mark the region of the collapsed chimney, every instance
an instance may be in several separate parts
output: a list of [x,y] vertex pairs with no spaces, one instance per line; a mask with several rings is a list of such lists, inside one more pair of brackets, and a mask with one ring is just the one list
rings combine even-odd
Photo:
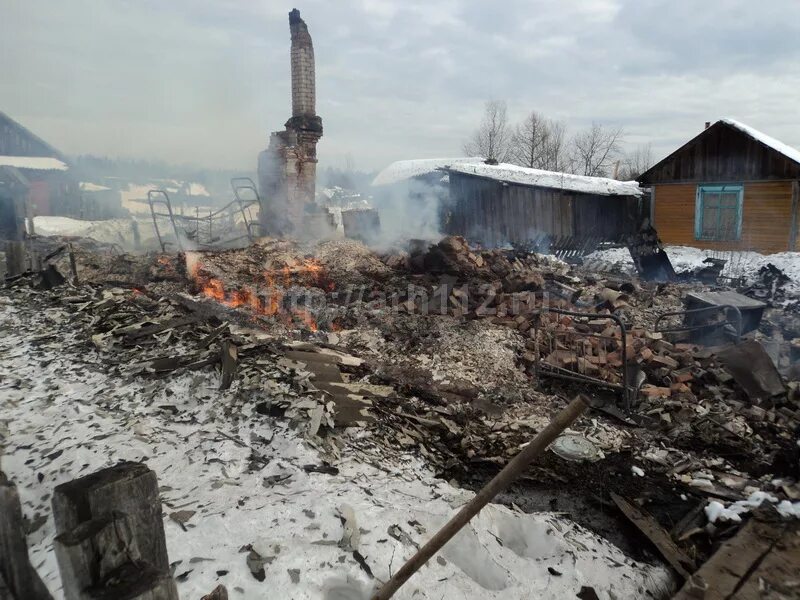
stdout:
[[313,43],[306,24],[300,16],[299,10],[293,9],[289,14],[291,41],[291,73],[292,115],[285,125],[285,130],[271,133],[268,149],[260,153],[258,167],[260,191],[263,203],[260,220],[263,232],[269,235],[284,235],[300,229],[308,205],[313,204],[315,197],[316,165],[316,145],[322,134],[322,120],[315,112],[315,69]]

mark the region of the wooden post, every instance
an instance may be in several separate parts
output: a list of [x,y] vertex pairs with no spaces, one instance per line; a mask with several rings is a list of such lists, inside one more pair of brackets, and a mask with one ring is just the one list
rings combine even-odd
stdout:
[[71,243],[69,243],[68,246],[69,259],[70,263],[70,268],[73,279],[73,284],[78,285],[79,281],[78,277],[76,260],[73,247]]
[[229,389],[233,381],[235,375],[238,362],[238,347],[227,340],[221,345],[221,371],[220,390],[225,390]]
[[789,242],[788,251],[796,251],[798,248],[797,244],[798,238],[798,230],[800,227],[800,180],[794,180],[792,184],[791,216]]
[[52,600],[51,595],[39,577],[29,560],[20,501],[16,486],[9,481],[4,474],[0,471],[0,599],[25,600]]
[[160,571],[142,559],[130,521],[125,514],[114,511],[110,515],[83,522],[71,531],[60,535],[55,540],[55,549],[66,600],[94,600],[98,598],[124,598],[130,600],[178,600],[177,588],[167,572]]
[[24,241],[8,241],[5,248],[6,258],[6,277],[9,278],[22,274],[27,270],[26,263],[26,254]]
[[58,486],[52,498],[53,514],[57,535],[71,532],[82,523],[111,515],[115,510],[126,515],[142,558],[159,571],[165,573],[169,572],[169,566],[157,480],[155,473],[142,463],[125,462]]
[[515,457],[412,557],[383,586],[372,598],[372,600],[387,600],[420,568],[451,539],[487,504],[499,493],[505,489],[522,474],[532,461],[541,454],[554,439],[580,416],[588,406],[588,402],[581,396],[577,396]]

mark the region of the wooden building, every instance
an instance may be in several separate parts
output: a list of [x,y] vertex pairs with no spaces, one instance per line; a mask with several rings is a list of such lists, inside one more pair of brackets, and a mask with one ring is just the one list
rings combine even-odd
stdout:
[[29,181],[15,168],[0,166],[0,240],[17,241],[24,240],[27,196],[29,187]]
[[526,168],[508,164],[455,164],[446,169],[449,176],[449,198],[442,210],[442,228],[445,233],[463,236],[486,246],[500,246],[512,243],[525,243],[545,235],[555,238],[568,238],[606,240],[611,241],[638,230],[647,212],[642,192],[636,182],[623,182],[605,178],[581,176]]
[[77,183],[71,176],[66,159],[60,152],[16,121],[0,111],[0,167],[7,169],[14,169],[27,180],[28,190],[27,199],[31,215],[74,215],[80,203],[80,194]]
[[637,181],[652,188],[651,219],[663,243],[691,246],[715,250],[752,250],[766,254],[799,249],[798,228],[800,193],[800,152],[746,125],[730,119],[723,119],[709,126],[701,133],[641,175]]

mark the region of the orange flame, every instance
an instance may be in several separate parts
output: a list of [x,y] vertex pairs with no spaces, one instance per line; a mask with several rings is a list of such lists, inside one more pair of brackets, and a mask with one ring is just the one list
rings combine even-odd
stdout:
[[301,264],[287,265],[280,269],[264,271],[263,276],[266,287],[266,294],[261,296],[252,289],[244,288],[228,291],[220,279],[212,277],[204,271],[198,258],[194,256],[191,261],[187,261],[187,270],[202,295],[231,308],[246,307],[258,315],[281,316],[288,325],[296,321],[302,322],[310,331],[317,332],[319,327],[311,312],[303,309],[293,309],[283,314],[281,310],[284,294],[283,289],[291,286],[293,282],[305,286],[324,287],[329,290],[333,289],[333,284],[324,275],[324,268],[314,259],[305,259]]
[[310,331],[314,332],[318,331],[318,326],[316,321],[313,317],[308,311],[301,309],[294,309],[292,312],[296,318],[303,322]]

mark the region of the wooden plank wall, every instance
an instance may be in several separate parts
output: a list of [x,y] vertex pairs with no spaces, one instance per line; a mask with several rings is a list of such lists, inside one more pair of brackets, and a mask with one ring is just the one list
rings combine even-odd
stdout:
[[731,242],[697,241],[694,236],[696,184],[657,185],[655,196],[655,226],[662,241],[668,244],[684,245],[716,250],[752,250],[763,253],[788,251],[791,224],[792,190],[790,181],[771,182],[745,183],[741,240]]
[[800,166],[783,155],[748,136],[732,126],[722,123],[717,123],[645,173],[639,180],[644,184],[655,184],[688,182],[722,182],[776,180],[786,180],[800,177]]
[[621,234],[636,231],[640,220],[640,200],[635,197],[613,197],[571,193],[551,189],[509,184],[491,180],[450,173],[450,200],[447,210],[450,214],[444,230],[450,234],[461,235],[489,246],[497,246],[512,242],[528,241],[543,233],[555,236],[597,236],[616,240]]

